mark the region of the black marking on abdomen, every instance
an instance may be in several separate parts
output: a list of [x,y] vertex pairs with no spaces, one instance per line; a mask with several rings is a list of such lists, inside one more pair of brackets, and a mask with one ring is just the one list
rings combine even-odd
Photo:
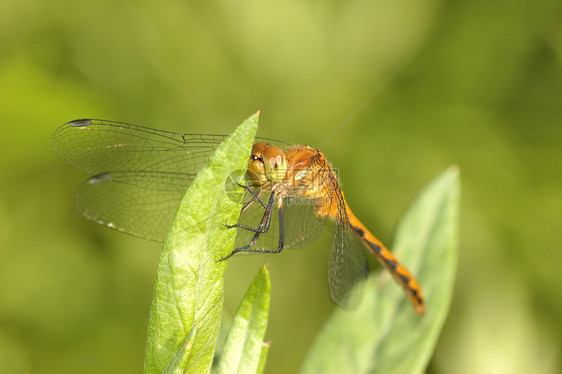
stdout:
[[409,290],[415,298],[420,305],[422,305],[424,304],[423,300],[419,295],[417,290],[409,288]]
[[382,250],[380,246],[366,239],[365,240],[368,244],[370,248],[374,250],[377,254],[381,254]]
[[392,267],[392,270],[396,270],[397,266],[397,263],[396,262],[391,260],[385,259],[386,262],[391,269]]
[[409,284],[410,280],[410,277],[400,274],[399,275],[400,277],[405,284]]
[[355,227],[355,226],[353,227],[357,234],[362,238],[364,237],[365,233],[363,229],[359,227]]

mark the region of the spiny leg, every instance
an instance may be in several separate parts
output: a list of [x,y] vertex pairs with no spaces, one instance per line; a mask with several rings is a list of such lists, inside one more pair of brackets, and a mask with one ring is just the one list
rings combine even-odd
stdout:
[[279,238],[278,247],[276,250],[256,249],[250,248],[255,245],[261,234],[265,233],[268,231],[271,220],[272,214],[271,212],[273,207],[274,198],[270,198],[270,201],[268,203],[268,207],[260,225],[261,228],[265,219],[265,226],[262,232],[256,232],[250,243],[242,247],[237,248],[233,250],[230,254],[224,257],[219,260],[225,260],[231,257],[235,254],[239,252],[268,253],[279,253],[283,250],[284,246],[284,217],[283,210],[282,199],[277,200],[278,211],[279,227]]
[[[257,200],[267,211],[267,207],[265,204],[261,199],[261,198],[264,194],[266,190],[267,189],[261,189],[259,193],[256,196],[256,193],[252,190],[250,186],[246,186],[240,184],[238,185],[244,188],[251,193],[252,197],[252,198],[249,202],[245,204],[241,210],[240,216],[241,215],[243,215]],[[229,228],[238,227],[243,228],[250,231],[253,231],[253,229],[242,225],[236,224],[232,225],[226,224],[224,225]]]
[[249,186],[238,183],[237,184],[237,185],[243,188],[247,191],[252,195],[252,199],[247,203],[243,206],[241,214],[242,214],[252,205],[253,205],[255,201],[257,201],[265,208],[263,209],[268,209],[264,203],[261,199],[266,190],[265,188],[262,188],[258,194],[255,193],[252,188],[254,186]]
[[233,228],[239,228],[254,232],[255,233],[249,244],[235,249],[228,255],[219,260],[225,260],[231,257],[236,253],[242,251],[252,252],[257,250],[250,250],[253,245],[255,245],[261,234],[267,232],[269,228],[271,220],[273,204],[275,200],[275,191],[273,191],[271,195],[266,208],[258,229],[248,228],[244,226],[238,224],[229,226],[226,227]]
[[[260,202],[260,203],[264,208],[266,212],[271,209],[272,205],[273,205],[271,201],[274,196],[274,192],[273,190],[268,203],[267,207],[261,199],[261,198],[266,191],[262,189],[257,196],[253,191],[251,191],[254,197],[242,208],[241,215],[245,213],[247,209],[248,209],[253,205],[256,200]],[[261,223],[258,229],[250,227],[244,225],[238,224],[231,225],[225,224],[226,227],[231,228],[240,228],[257,233],[263,233],[268,231],[269,225],[268,223],[267,228],[262,228],[263,224],[263,218]]]
[[278,247],[277,251],[272,251],[269,253],[278,253],[282,251],[284,247],[284,212],[281,198],[279,198],[277,202],[278,210],[279,232],[279,240]]

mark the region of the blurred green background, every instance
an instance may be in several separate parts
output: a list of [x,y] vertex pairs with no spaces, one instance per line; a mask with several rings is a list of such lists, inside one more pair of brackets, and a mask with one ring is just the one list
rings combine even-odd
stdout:
[[[451,312],[427,373],[561,373],[562,306],[562,4],[556,1],[448,1],[378,0],[261,2],[257,1],[30,1],[2,0],[0,8],[0,373],[137,373],[142,371],[147,320],[160,244],[123,235],[83,219],[73,208],[73,194],[87,175],[65,163],[50,151],[49,138],[58,125],[77,118],[103,118],[187,133],[227,133],[256,110],[261,109],[259,135],[321,148],[339,171],[350,207],[383,242],[391,243],[394,225],[418,190],[452,163],[461,166],[462,194],[459,268]],[[267,338],[272,341],[267,373],[294,373],[332,309],[326,286],[329,241],[321,241],[314,248],[275,255],[242,257],[230,261],[226,282],[225,312],[231,314],[260,265],[269,262],[272,280],[272,306]],[[204,110],[184,91],[189,91]]]

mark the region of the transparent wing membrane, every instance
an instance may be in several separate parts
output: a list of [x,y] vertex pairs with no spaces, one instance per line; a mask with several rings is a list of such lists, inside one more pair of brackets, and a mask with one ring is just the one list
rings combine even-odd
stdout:
[[286,248],[300,249],[309,247],[315,243],[326,226],[327,217],[318,216],[316,213],[315,203],[313,200],[304,198],[299,196],[287,196],[282,199],[283,203],[285,222],[285,232]]
[[[54,152],[69,163],[94,175],[81,186],[75,198],[75,205],[84,216],[98,223],[119,231],[143,238],[159,241],[163,241],[181,200],[187,189],[192,183],[198,171],[226,136],[208,134],[183,134],[149,128],[125,123],[93,119],[71,121],[59,127],[51,137],[51,145]],[[286,148],[288,144],[270,139],[258,139]]]
[[352,232],[343,195],[334,176],[324,178],[324,183],[332,185],[326,186],[334,200],[331,209],[335,211],[335,224],[332,250],[330,256],[328,275],[328,280],[331,300],[345,309],[354,309],[360,300],[360,284],[366,277],[368,273],[368,264],[364,249],[362,244]]
[[107,172],[91,178],[80,186],[75,198],[76,208],[86,217],[98,223],[119,231],[152,240],[163,241],[172,221],[180,201],[186,190],[185,185],[191,183],[194,175],[174,175],[174,178],[166,183],[159,184],[163,177],[161,173],[149,172]]
[[117,170],[134,171],[156,171],[178,173],[196,173],[226,136],[222,135],[182,134],[159,130],[123,123],[92,119],[88,120],[73,121],[62,126],[53,134],[51,141],[52,148],[59,156],[74,166],[94,174]]
[[359,302],[361,294],[360,285],[366,278],[368,271],[367,261],[363,247],[361,243],[350,231],[345,229],[345,225],[338,223],[335,225],[333,246],[330,256],[328,275],[328,281],[331,300],[338,305],[345,309],[352,309],[356,307]]

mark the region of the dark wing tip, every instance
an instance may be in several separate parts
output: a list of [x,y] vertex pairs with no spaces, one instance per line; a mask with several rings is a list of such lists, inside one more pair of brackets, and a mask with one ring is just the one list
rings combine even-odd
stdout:
[[95,184],[103,182],[112,180],[113,179],[111,174],[109,173],[111,172],[105,172],[98,174],[89,178],[87,182],[90,184]]
[[92,121],[89,119],[76,119],[78,120],[74,120],[67,123],[71,127],[81,127],[88,126],[92,125]]

